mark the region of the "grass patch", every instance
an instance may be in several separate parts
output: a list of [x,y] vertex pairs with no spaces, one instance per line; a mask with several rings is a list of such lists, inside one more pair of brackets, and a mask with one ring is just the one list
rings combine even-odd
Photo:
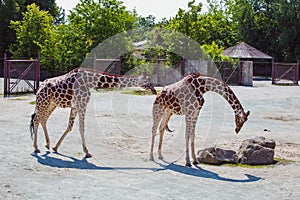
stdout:
[[230,163],[222,164],[225,166],[234,167],[251,168],[263,168],[273,166],[276,164],[286,164],[293,163],[294,161],[282,158],[274,158],[274,160],[272,164],[258,165],[253,165],[237,163]]
[[287,163],[285,164],[290,163],[296,162],[295,161],[282,158],[274,158],[274,161],[277,163]]
[[[132,90],[128,89],[129,90],[125,90],[120,93],[124,94],[135,95],[141,96],[148,95],[153,95],[151,91],[147,90],[142,90],[136,89]],[[156,90],[158,94],[160,91],[160,90]]]
[[34,105],[36,104],[36,101],[33,101],[29,102],[29,104]]
[[126,90],[121,93],[123,94],[136,95],[141,96],[148,95],[152,95],[152,93],[150,91],[146,90],[138,90],[134,89],[136,90]]
[[224,166],[235,167],[250,168],[263,168],[272,166],[275,164],[261,165],[252,165],[237,163],[227,163],[225,164],[224,165]]
[[[107,88],[103,89],[93,89],[92,92],[112,92],[112,91],[116,92],[120,92],[121,94],[136,95],[140,96],[149,95],[153,95],[151,91],[147,90],[139,89],[121,88]],[[160,90],[156,90],[158,94],[160,91]]]
[[27,100],[25,98],[18,97],[16,98],[12,98],[8,100],[16,101],[20,101]]

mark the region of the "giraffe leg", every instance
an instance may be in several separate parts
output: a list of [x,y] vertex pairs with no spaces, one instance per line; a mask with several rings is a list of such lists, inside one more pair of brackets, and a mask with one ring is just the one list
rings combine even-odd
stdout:
[[186,146],[186,159],[185,157],[186,161],[186,166],[191,167],[191,164],[189,154],[189,146],[190,134],[187,130],[185,134]]
[[[49,104],[47,104],[43,107],[38,107],[36,108],[36,112],[35,116],[33,120],[34,128],[34,144],[35,152],[38,152],[39,154],[40,150],[38,149],[37,140],[37,136],[38,128],[39,124],[41,124],[43,128],[44,133],[46,141],[46,146],[49,150],[50,143],[49,136],[47,131],[46,124],[48,118],[55,108],[56,107],[49,107]],[[48,109],[43,109],[46,107]]]
[[46,143],[45,147],[48,149],[50,148],[50,141],[48,133],[46,126],[46,121],[42,122],[41,125],[42,125],[45,137]]
[[153,153],[155,138],[157,129],[161,120],[161,119],[163,112],[163,111],[160,105],[156,104],[154,104],[153,107],[153,121],[152,132],[152,136],[150,152],[150,157],[149,159],[153,161],[154,159]]
[[191,166],[189,151],[190,141],[192,133],[193,127],[192,129],[193,125],[193,121],[192,118],[190,114],[187,114],[186,117],[186,131],[185,135],[186,149],[186,166],[192,167]]
[[50,149],[50,141],[46,125],[48,119],[52,112],[55,110],[56,106],[49,106],[47,111],[46,112],[44,111],[46,114],[47,115],[43,116],[41,122],[40,122],[43,128],[43,130],[45,137],[46,143],[45,147],[48,149]]
[[193,163],[194,165],[199,164],[198,160],[196,159],[195,148],[195,129],[199,113],[200,113],[200,110],[197,110],[193,115],[191,126],[191,153],[193,161]]
[[160,135],[158,149],[159,159],[163,159],[163,157],[161,151],[163,139],[163,136],[169,120],[172,115],[172,112],[168,111],[170,112],[165,112],[162,119],[159,129]]
[[64,139],[68,133],[72,130],[74,123],[74,121],[76,117],[77,113],[77,109],[75,108],[71,108],[69,119],[68,125],[67,128],[57,143],[53,148],[53,149],[56,153],[58,149]]
[[86,155],[86,156],[84,157],[89,158],[93,156],[88,152],[88,149],[87,149],[85,140],[84,135],[84,125],[85,115],[86,107],[86,103],[85,106],[81,106],[83,107],[79,110],[78,115],[79,113],[79,129],[82,141],[83,151],[84,151]]
[[195,137],[195,126],[196,122],[193,122],[193,127],[192,127],[193,129],[191,131],[191,154],[193,162],[194,165],[199,164],[199,163],[196,158],[195,151],[195,147],[194,143]]
[[34,133],[33,131],[34,135],[34,144],[33,144],[35,151],[33,152],[37,153],[40,153],[40,150],[38,149],[37,140],[37,135],[39,123],[35,115],[35,118],[33,120],[33,129]]
[[193,160],[193,164],[198,164],[198,162],[196,158],[195,151],[195,147],[194,143],[195,137],[195,128],[199,112],[197,112],[190,116],[187,116],[186,123],[187,128],[186,133],[187,133],[186,138],[188,141],[186,141],[186,166],[191,166],[190,160],[189,158],[189,140],[191,140],[191,155]]

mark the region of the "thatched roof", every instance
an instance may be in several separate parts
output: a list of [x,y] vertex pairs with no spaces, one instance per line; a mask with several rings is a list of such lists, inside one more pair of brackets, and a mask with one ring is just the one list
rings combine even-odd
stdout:
[[272,57],[264,53],[249,45],[243,42],[241,43],[236,45],[228,48],[224,50],[225,51],[221,54],[224,56],[227,56],[232,58],[236,58],[255,59],[272,59]]

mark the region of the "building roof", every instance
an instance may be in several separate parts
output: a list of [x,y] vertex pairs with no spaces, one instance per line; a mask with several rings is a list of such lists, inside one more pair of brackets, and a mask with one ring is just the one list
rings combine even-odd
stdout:
[[227,56],[232,58],[236,58],[257,59],[272,59],[272,57],[264,53],[249,45],[244,42],[241,43],[236,45],[228,48],[224,50],[225,51],[221,54],[224,56]]
[[140,50],[144,50],[145,46],[148,42],[147,40],[142,40],[144,41],[141,41],[133,43],[135,45],[136,49]]

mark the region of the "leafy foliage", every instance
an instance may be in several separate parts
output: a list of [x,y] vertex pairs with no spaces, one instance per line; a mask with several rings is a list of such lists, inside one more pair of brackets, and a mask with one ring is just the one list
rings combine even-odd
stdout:
[[39,5],[40,10],[48,11],[48,12],[55,20],[56,24],[60,23],[63,21],[62,14],[62,10],[58,8],[55,2],[55,0],[48,0],[44,1],[38,0],[32,0],[28,1],[22,0],[1,0],[0,3],[0,18],[2,19],[0,22],[0,53],[5,52],[3,51],[8,50],[10,45],[14,43],[14,44],[18,43],[16,41],[17,37],[16,39],[15,31],[11,28],[10,27],[10,21],[20,21],[23,19],[23,15],[27,10],[27,6],[32,4],[35,3],[38,7]]
[[51,39],[53,36],[54,27],[53,22],[53,16],[49,15],[47,11],[40,11],[39,7],[33,4],[27,6],[27,11],[23,15],[23,19],[20,21],[11,21],[11,25],[12,29],[16,32],[17,43],[11,46],[11,51],[14,57],[18,58],[23,57],[31,58],[33,57],[37,57],[39,52],[41,51],[41,47],[45,44],[52,42]]
[[13,0],[4,0],[0,1],[0,39],[1,37],[0,44],[0,53],[4,52],[8,47],[15,39],[14,33],[13,30],[12,30],[8,28],[10,24],[10,20],[15,20],[17,17],[17,6],[15,1]]
[[[188,3],[188,10],[180,9],[174,17],[168,20],[164,19],[156,24],[155,16],[150,15],[146,17],[139,16],[136,10],[129,12],[120,0],[83,0],[73,9],[65,22],[62,9],[57,6],[54,0],[41,1],[37,0],[1,0],[0,5],[0,38],[0,53],[9,48],[14,57],[24,57],[28,58],[35,57],[40,53],[42,67],[49,70],[59,70],[67,71],[80,65],[86,56],[93,56],[89,53],[99,44],[106,43],[102,48],[106,48],[102,56],[106,58],[113,57],[112,51],[128,52],[119,56],[124,61],[122,65],[122,74],[135,67],[141,65],[151,68],[151,62],[155,62],[159,59],[166,58],[171,66],[177,60],[182,58],[203,59],[202,48],[212,59],[219,60],[229,59],[221,56],[222,50],[239,42],[243,41],[274,57],[278,61],[294,62],[300,59],[300,2],[296,0],[208,0],[208,10],[204,11],[202,3],[197,3],[193,0]],[[148,60],[141,60],[131,54],[132,43],[147,40],[150,44],[143,54]],[[124,32],[122,41],[118,36],[108,40],[107,39]],[[134,30],[129,39],[126,34],[129,30]],[[147,30],[156,27],[152,32]],[[198,48],[201,44],[202,49]]]
[[217,61],[228,61],[233,59],[230,58],[222,55],[222,54],[224,50],[224,48],[222,47],[218,47],[220,46],[213,41],[211,45],[205,44],[200,47],[209,55],[212,60]]
[[[67,70],[74,67],[79,67],[87,54],[100,43],[112,36],[133,28],[136,20],[136,16],[125,9],[121,1],[113,0],[101,0],[97,1],[91,0],[81,0],[79,4],[72,10],[68,19],[68,23],[57,26],[55,34],[55,59],[57,68],[63,68]],[[105,53],[109,53],[109,49],[106,49]],[[120,48],[123,45],[119,44]],[[113,38],[117,40],[119,38]],[[110,45],[105,47],[111,47]],[[113,49],[118,47],[112,47]]]
[[239,33],[239,38],[274,57],[279,61],[289,61],[287,62],[295,61],[300,58],[300,27],[299,23],[300,17],[300,2],[296,0],[277,0],[273,1],[265,0],[231,0],[227,2],[233,20]]
[[[211,2],[209,12],[205,13],[202,10],[202,3],[195,5],[195,1],[190,1],[188,5],[188,9],[187,11],[180,9],[177,14],[168,24],[168,28],[181,32],[188,36],[194,40],[200,45],[204,45],[205,49],[210,51],[209,53],[213,58],[221,59],[221,51],[226,47],[233,45],[237,42],[237,32],[235,28],[232,24],[229,19],[229,14],[221,9],[222,5],[212,4]],[[215,56],[219,54],[218,58]],[[215,52],[212,51],[215,50]]]

